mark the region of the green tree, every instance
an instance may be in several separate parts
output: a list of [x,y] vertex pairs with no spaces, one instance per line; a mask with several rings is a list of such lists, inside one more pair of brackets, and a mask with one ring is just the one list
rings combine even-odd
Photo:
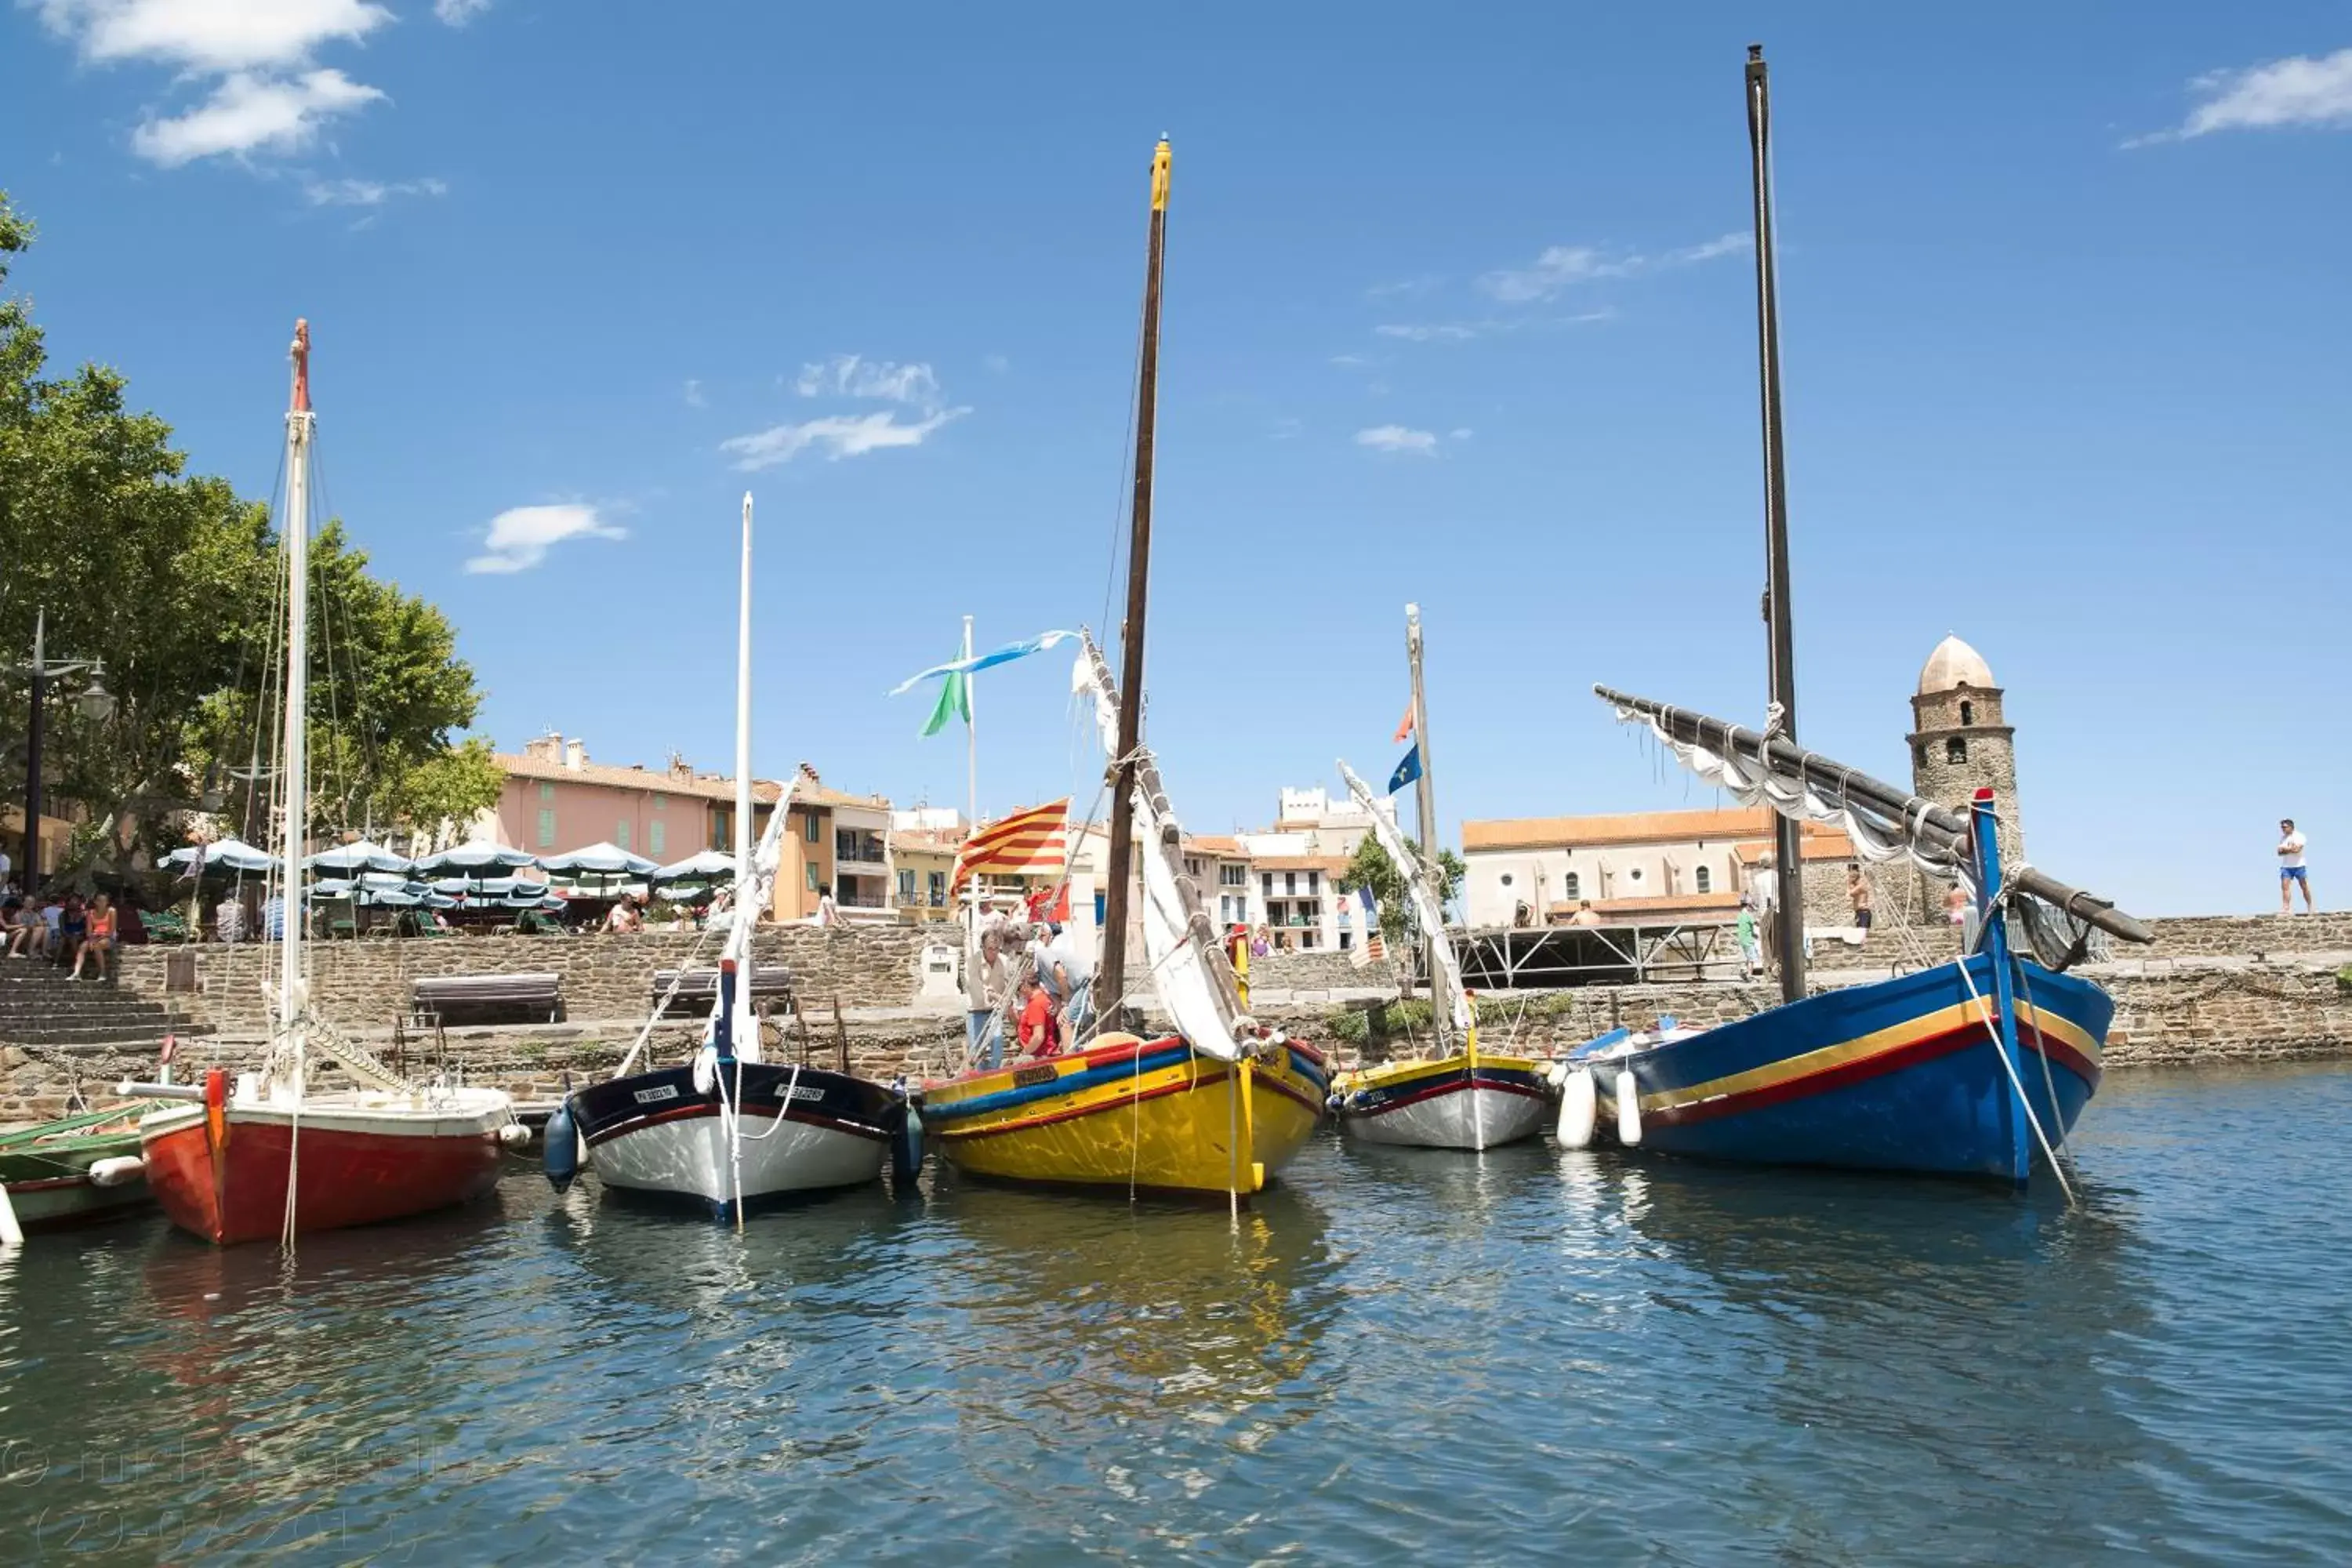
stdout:
[[[1391,952],[1402,956],[1422,940],[1408,900],[1405,877],[1374,837],[1368,834],[1360,843],[1348,867],[1340,873],[1336,886],[1343,893],[1352,894],[1360,889],[1369,889],[1376,900],[1382,939]],[[1444,880],[1444,900],[1449,904],[1457,895],[1467,868],[1454,852],[1441,847],[1438,865]],[[1408,837],[1404,842],[1417,858],[1423,853],[1417,841]],[[1407,962],[1400,969],[1401,975],[1410,976],[1412,968]],[[1401,994],[1411,986],[1409,978],[1400,980]]]
[[[152,851],[171,847],[179,811],[205,801],[208,779],[234,811],[247,793],[227,772],[272,756],[275,740],[257,733],[265,681],[282,647],[279,544],[265,507],[241,500],[223,479],[191,475],[163,419],[128,408],[124,377],[96,363],[54,378],[27,300],[5,289],[13,261],[32,243],[33,228],[0,193],[0,651],[20,660],[45,610],[51,654],[102,658],[114,713],[93,721],[69,702],[50,702],[45,773],[50,800],[85,809],[95,860],[119,871],[145,837]],[[455,656],[455,633],[437,609],[367,574],[365,557],[330,522],[312,546],[313,721],[319,826],[388,827],[422,811],[462,816],[497,797],[484,747],[463,761],[451,757],[451,734],[472,721],[479,701],[472,670]],[[26,691],[21,679],[0,690],[0,777],[21,773]],[[258,803],[242,826],[259,831]]]

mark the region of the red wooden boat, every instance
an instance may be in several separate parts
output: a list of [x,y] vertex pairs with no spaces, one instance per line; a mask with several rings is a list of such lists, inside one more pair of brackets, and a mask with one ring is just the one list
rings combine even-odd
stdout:
[[[308,830],[307,762],[309,459],[315,419],[309,400],[307,322],[297,322],[286,452],[286,513],[280,531],[285,557],[284,726],[275,773],[284,788],[273,805],[283,836],[272,880],[283,893],[285,909],[273,1017],[273,1050],[260,1073],[241,1075],[232,1089],[225,1070],[207,1071],[201,1088],[148,1084],[125,1090],[183,1101],[142,1119],[140,1130],[149,1186],[173,1222],[221,1246],[389,1220],[466,1202],[495,1185],[500,1146],[529,1142],[506,1093],[494,1089],[410,1083],[331,1029],[311,1009],[301,879]],[[356,1087],[314,1091],[309,1081],[313,1049],[344,1069]]]
[[149,1186],[171,1220],[219,1246],[373,1223],[466,1203],[487,1194],[498,1180],[500,1152],[520,1131],[506,1093],[486,1089],[361,1089],[272,1094],[252,1080],[230,1089],[224,1070],[206,1073],[203,1101],[152,1113],[141,1125]]

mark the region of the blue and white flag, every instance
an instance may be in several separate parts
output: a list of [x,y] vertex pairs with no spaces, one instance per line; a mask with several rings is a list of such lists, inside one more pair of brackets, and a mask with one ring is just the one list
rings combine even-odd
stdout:
[[892,689],[890,696],[902,694],[927,679],[970,674],[1049,649],[1079,635],[1075,631],[1053,630],[1024,641],[1007,645],[986,653],[950,661],[924,670],[909,678]]
[[1400,762],[1387,784],[1386,792],[1392,795],[1405,786],[1417,781],[1422,775],[1422,767],[1420,748],[1417,742]]

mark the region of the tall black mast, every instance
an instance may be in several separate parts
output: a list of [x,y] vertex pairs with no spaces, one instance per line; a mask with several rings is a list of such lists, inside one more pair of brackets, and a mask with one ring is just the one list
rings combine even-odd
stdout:
[[1142,698],[1152,493],[1157,371],[1166,211],[1171,161],[1170,143],[1164,137],[1155,149],[1139,377],[1134,479],[1126,607],[1120,646],[1122,670],[1118,692],[1118,752],[1115,756],[1101,956],[1095,982],[1099,1027],[1118,1026],[1109,1014],[1124,993],[1126,933],[1132,859],[1132,803]]
[[[1752,161],[1752,182],[1768,541],[1768,584],[1765,605],[1769,640],[1770,701],[1780,736],[1795,741],[1797,712],[1782,428],[1776,272],[1773,249],[1769,78],[1761,45],[1749,45],[1745,74]],[[1778,963],[1784,1002],[1806,995],[1803,940],[1804,901],[1800,826],[1792,818],[1774,813]]]

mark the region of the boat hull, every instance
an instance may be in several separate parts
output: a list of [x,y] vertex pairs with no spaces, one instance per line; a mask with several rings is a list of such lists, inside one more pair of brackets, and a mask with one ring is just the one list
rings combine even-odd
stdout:
[[1546,1125],[1551,1100],[1538,1064],[1533,1059],[1481,1054],[1444,1058],[1400,1061],[1342,1076],[1336,1083],[1333,1108],[1345,1134],[1368,1143],[1475,1151],[1497,1147],[1534,1134]]
[[[1627,1072],[1638,1086],[1642,1147],[1717,1160],[1993,1178],[2021,1183],[2030,1175],[2036,1142],[1993,1032],[1990,959],[1971,957],[1966,980],[1956,963],[1826,994],[1623,1057],[1592,1061],[1605,1107]],[[2096,1089],[2113,1003],[2096,984],[2022,961],[2015,1007],[2020,1044],[2018,1076],[2043,1134],[2054,1143],[2071,1129]]]
[[112,1185],[100,1186],[89,1175],[90,1167],[103,1160],[141,1156],[141,1141],[136,1110],[83,1117],[0,1138],[0,1181],[20,1224],[25,1229],[57,1228],[111,1219],[145,1210],[154,1200],[142,1173]]
[[1294,1042],[1275,1046],[1265,1058],[1232,1064],[1195,1051],[1180,1037],[1148,1040],[1118,1035],[1086,1051],[965,1075],[924,1086],[921,1111],[930,1143],[958,1170],[992,1179],[1056,1186],[1130,1190],[1187,1196],[1246,1197],[1261,1190],[1302,1147],[1321,1116],[1328,1077],[1320,1054]]
[[182,1228],[219,1246],[279,1238],[287,1222],[289,1187],[297,1235],[380,1223],[473,1201],[488,1193],[499,1180],[502,1129],[512,1121],[510,1100],[494,1089],[457,1089],[428,1097],[363,1092],[316,1097],[300,1107],[237,1098],[219,1106],[188,1105],[153,1113],[141,1124],[149,1183],[167,1215]]
[[[746,1206],[787,1195],[868,1184],[879,1178],[905,1107],[891,1089],[855,1076],[810,1067],[747,1062],[725,1082],[726,1101],[741,1106],[740,1198]],[[739,1191],[733,1152],[719,1086],[698,1090],[690,1063],[602,1083],[573,1092],[569,1103],[593,1169],[606,1186],[698,1202],[722,1218],[732,1214]]]

